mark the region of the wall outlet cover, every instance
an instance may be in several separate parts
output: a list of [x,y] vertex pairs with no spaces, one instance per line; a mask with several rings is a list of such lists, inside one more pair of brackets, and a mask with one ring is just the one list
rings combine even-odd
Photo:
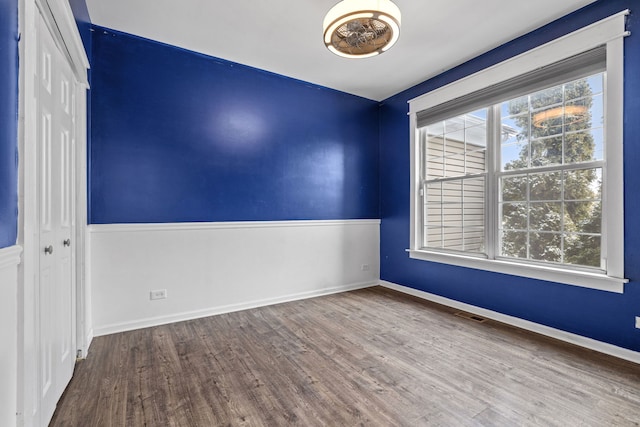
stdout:
[[154,290],[150,291],[150,299],[152,300],[165,299],[167,298],[167,293],[166,289],[161,289],[163,290]]

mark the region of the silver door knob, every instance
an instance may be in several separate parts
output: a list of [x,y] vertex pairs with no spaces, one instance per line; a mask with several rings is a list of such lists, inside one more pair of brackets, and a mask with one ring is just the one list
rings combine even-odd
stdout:
[[48,254],[50,255],[53,254],[53,247],[52,245],[48,245],[50,246],[44,248],[44,251],[45,255]]
[[67,239],[63,241],[63,245],[69,247],[71,244],[71,240],[69,239]]

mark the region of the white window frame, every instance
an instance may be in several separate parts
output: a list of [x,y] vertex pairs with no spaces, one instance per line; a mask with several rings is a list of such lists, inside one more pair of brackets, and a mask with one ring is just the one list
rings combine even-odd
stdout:
[[[512,58],[418,97],[409,101],[411,148],[411,240],[408,251],[411,258],[514,275],[619,293],[623,293],[625,283],[629,281],[624,277],[623,124],[623,105],[624,37],[631,34],[625,30],[625,22],[630,10],[625,10]],[[417,126],[417,114],[444,103],[537,69],[550,65],[602,45],[606,45],[605,100],[605,153],[606,177],[603,190],[602,254],[606,262],[606,273],[584,271],[553,265],[534,264],[512,260],[482,258],[464,254],[445,253],[421,248],[421,235],[420,220],[421,216],[420,175],[420,131]],[[492,201],[492,195],[488,195],[488,200]],[[490,234],[496,230],[486,230]]]

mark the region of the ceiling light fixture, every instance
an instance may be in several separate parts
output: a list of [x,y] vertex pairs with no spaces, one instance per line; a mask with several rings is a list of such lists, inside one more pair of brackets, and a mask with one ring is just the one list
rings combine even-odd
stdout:
[[384,52],[393,46],[399,37],[401,18],[400,9],[391,0],[343,0],[330,9],[323,22],[324,42],[327,48],[337,55],[349,58],[364,58],[374,56]]

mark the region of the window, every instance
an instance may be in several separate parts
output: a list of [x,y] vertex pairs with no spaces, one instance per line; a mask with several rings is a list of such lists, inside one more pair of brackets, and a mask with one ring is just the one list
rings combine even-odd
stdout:
[[412,228],[411,257],[619,292],[623,290],[622,137],[622,40],[626,11],[481,72],[410,101],[412,133]]

